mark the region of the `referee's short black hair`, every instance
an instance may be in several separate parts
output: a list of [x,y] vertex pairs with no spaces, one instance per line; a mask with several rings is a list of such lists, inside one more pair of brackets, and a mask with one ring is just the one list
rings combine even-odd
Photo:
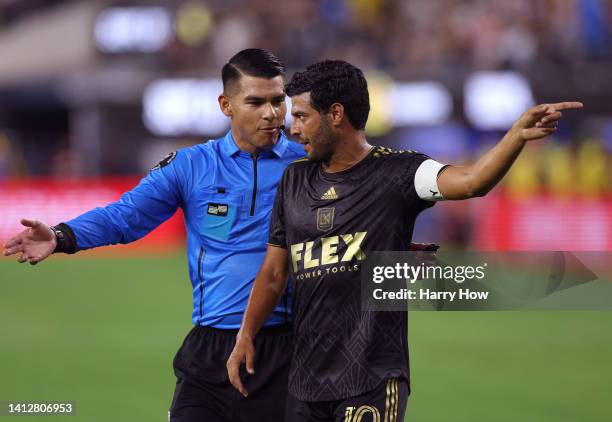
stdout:
[[280,75],[284,77],[285,71],[285,66],[279,59],[270,52],[262,49],[250,48],[241,51],[234,55],[222,68],[222,75],[223,89],[226,94],[231,91],[237,81],[239,81],[242,75],[245,75],[270,79]]
[[310,100],[312,107],[321,113],[327,113],[334,102],[342,104],[350,122],[355,129],[360,130],[364,129],[367,121],[370,109],[369,95],[366,80],[361,70],[349,63],[341,60],[326,60],[308,66],[305,71],[295,73],[285,88],[286,94],[291,97],[307,92],[310,92]]

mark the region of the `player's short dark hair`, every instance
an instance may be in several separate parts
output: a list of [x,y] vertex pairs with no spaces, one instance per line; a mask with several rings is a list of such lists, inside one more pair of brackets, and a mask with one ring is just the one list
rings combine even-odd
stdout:
[[250,48],[241,51],[234,55],[222,68],[222,79],[224,92],[231,88],[233,84],[240,80],[241,76],[245,75],[270,79],[280,75],[284,77],[285,71],[285,66],[279,59],[270,52],[262,49]]
[[339,103],[343,105],[350,122],[355,129],[361,130],[365,128],[370,109],[369,96],[366,80],[361,70],[347,62],[340,60],[326,60],[308,66],[305,71],[295,73],[285,88],[286,94],[292,97],[309,91],[311,106],[321,113],[327,113],[333,103]]

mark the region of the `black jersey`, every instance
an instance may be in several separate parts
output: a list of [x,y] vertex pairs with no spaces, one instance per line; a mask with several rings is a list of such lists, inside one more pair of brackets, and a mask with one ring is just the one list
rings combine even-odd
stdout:
[[376,146],[364,159],[349,169],[335,173],[325,173],[320,164],[304,159],[292,164],[286,169],[278,189],[271,225],[269,243],[288,249],[290,273],[294,286],[294,347],[289,379],[289,391],[301,401],[325,401],[342,399],[364,393],[374,388],[387,378],[402,377],[408,379],[407,312],[377,312],[361,310],[360,265],[370,251],[408,250],[416,217],[424,209],[434,204],[420,199],[415,190],[414,177],[418,166],[430,157],[411,151],[396,152]]

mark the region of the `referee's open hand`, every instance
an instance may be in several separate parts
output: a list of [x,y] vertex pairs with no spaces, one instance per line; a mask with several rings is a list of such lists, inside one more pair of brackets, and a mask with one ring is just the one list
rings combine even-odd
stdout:
[[248,392],[242,383],[240,376],[240,366],[244,363],[246,366],[247,372],[251,375],[255,373],[254,366],[254,360],[255,350],[252,339],[244,335],[238,334],[236,344],[226,364],[230,382],[244,397],[248,397]]
[[21,263],[29,261],[32,266],[48,257],[54,250],[57,244],[56,237],[50,227],[41,222],[36,220],[22,219],[21,224],[27,228],[6,242],[3,253],[6,256],[21,253],[17,260]]

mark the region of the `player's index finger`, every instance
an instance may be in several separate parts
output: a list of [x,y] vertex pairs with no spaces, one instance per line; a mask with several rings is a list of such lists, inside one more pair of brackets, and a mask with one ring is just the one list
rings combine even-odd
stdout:
[[237,388],[237,383],[240,384],[240,379],[238,375],[239,371],[238,369],[238,365],[236,365],[235,361],[230,359],[227,366],[228,368],[228,376],[231,383],[232,384]]
[[235,371],[235,368],[232,368],[232,373],[230,377],[230,381],[233,386],[242,394],[244,395],[246,392],[245,388],[241,381],[238,371]]
[[552,107],[556,110],[577,109],[583,108],[583,103],[579,102],[560,102],[562,103],[558,103],[552,104]]

